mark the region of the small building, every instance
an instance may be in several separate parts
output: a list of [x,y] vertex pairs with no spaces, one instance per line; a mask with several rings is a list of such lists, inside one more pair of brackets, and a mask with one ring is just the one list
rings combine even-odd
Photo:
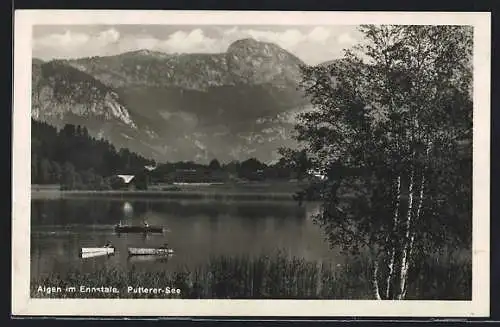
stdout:
[[144,168],[148,171],[150,172],[156,170],[157,168],[156,166],[150,165],[145,165]]
[[135,175],[120,175],[116,175],[116,176],[122,179],[125,185],[124,188],[131,190],[133,190],[135,189],[135,185],[134,181]]

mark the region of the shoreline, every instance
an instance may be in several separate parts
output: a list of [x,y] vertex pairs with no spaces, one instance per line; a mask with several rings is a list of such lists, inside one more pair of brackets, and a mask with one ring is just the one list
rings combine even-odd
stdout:
[[265,200],[288,201],[295,201],[294,197],[295,193],[293,190],[289,192],[275,192],[270,190],[262,191],[251,191],[245,190],[233,191],[225,189],[221,190],[211,189],[199,189],[195,190],[189,189],[184,189],[176,191],[168,190],[76,190],[39,189],[31,188],[31,200],[77,198],[93,197],[116,198],[142,198],[165,199],[186,199],[201,200],[205,199],[216,200]]

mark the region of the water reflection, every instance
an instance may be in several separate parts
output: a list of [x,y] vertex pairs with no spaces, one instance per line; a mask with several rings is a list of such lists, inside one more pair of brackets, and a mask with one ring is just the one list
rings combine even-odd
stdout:
[[[308,217],[316,209],[315,205],[299,207],[293,202],[232,202],[191,200],[175,201],[114,200],[108,199],[80,199],[32,200],[32,257],[32,273],[38,275],[77,267],[90,270],[105,265],[118,267],[126,270],[133,266],[138,269],[155,270],[173,270],[185,265],[191,266],[206,262],[210,256],[225,255],[257,255],[274,251],[278,249],[284,249],[292,255],[304,256],[308,259],[331,259],[332,255],[319,229]],[[169,227],[169,231],[162,234],[114,234],[113,225],[120,221],[131,224],[140,224],[146,218],[149,224]],[[174,249],[175,255],[169,258],[156,258],[149,256],[138,258],[128,257],[127,247],[154,247],[163,245],[166,241]],[[109,240],[116,248],[115,255],[91,258],[83,260],[77,256],[81,247],[103,246]]]
[[123,206],[124,216],[127,217],[132,217],[133,215],[133,208],[131,203],[129,202],[125,202]]

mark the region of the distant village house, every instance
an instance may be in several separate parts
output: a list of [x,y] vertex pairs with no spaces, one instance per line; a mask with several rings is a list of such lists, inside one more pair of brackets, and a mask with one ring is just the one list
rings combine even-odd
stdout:
[[121,179],[124,183],[123,189],[134,190],[135,188],[135,183],[134,181],[135,175],[120,175],[116,175],[116,176]]

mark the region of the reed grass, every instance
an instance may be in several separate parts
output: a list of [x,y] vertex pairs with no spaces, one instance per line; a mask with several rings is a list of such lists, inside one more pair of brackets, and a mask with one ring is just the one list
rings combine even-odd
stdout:
[[[143,271],[133,267],[127,271],[116,268],[104,268],[88,273],[74,269],[62,274],[55,273],[48,276],[31,279],[31,297],[38,298],[170,298],[197,299],[371,299],[370,272],[369,260],[362,257],[358,259],[350,258],[341,263],[326,263],[287,256],[283,251],[269,256],[260,256],[256,257],[242,256],[233,257],[221,256],[210,258],[207,263],[191,269],[183,267],[176,271]],[[411,278],[408,291],[407,299],[430,300],[471,300],[472,267],[470,259],[450,262],[440,261],[436,258],[429,258],[420,268],[417,275]],[[67,292],[47,294],[37,291],[39,286],[57,286],[64,289],[69,286],[99,287],[104,286],[115,287],[120,290],[119,294]],[[149,294],[135,294],[127,293],[127,286],[155,288],[175,287],[181,290],[181,295]]]

